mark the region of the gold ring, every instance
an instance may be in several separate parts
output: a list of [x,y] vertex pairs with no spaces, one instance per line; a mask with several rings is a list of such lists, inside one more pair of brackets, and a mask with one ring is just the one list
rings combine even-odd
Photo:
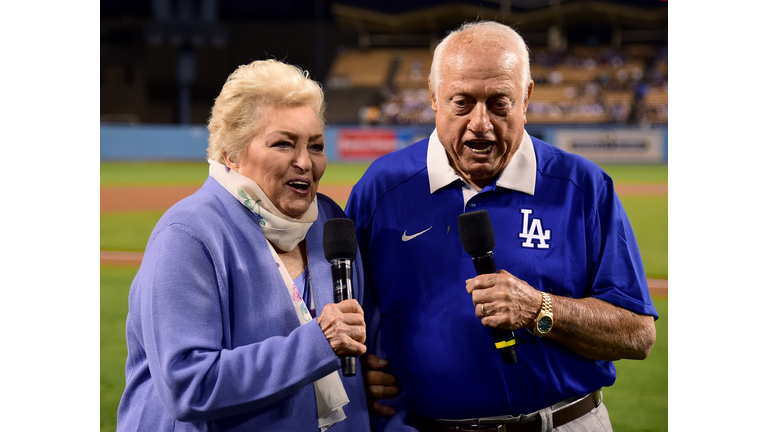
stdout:
[[484,303],[482,303],[481,306],[481,311],[483,316],[485,317],[487,316],[484,308]]

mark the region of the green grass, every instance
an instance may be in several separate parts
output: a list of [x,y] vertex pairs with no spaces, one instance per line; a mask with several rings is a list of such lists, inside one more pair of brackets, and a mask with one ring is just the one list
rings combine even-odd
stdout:
[[101,432],[114,432],[116,428],[117,408],[125,386],[125,367],[127,356],[125,333],[126,318],[128,310],[128,294],[131,283],[138,269],[115,267],[101,266],[100,279],[101,283],[100,290],[100,385],[101,395],[100,418]]
[[[649,358],[643,361],[623,360],[616,362],[618,376],[615,385],[603,391],[615,432],[667,431],[667,299],[653,298],[661,318],[657,322],[657,342]],[[115,431],[117,406],[125,384],[124,371],[127,352],[125,344],[125,324],[129,286],[138,269],[101,266],[101,432]],[[648,277],[667,278],[667,196],[625,196],[622,200],[636,235]],[[101,186],[172,185],[189,185],[202,184],[207,175],[207,163],[101,163]],[[101,250],[143,251],[152,229],[163,212],[123,212],[101,214]],[[619,183],[662,183],[667,181],[667,165],[626,166],[622,165],[602,166]],[[328,184],[353,184],[363,173],[368,164],[331,164],[322,180]]]
[[141,186],[164,185],[202,185],[208,175],[208,162],[102,162],[100,169],[100,186]]
[[656,322],[657,339],[649,357],[642,361],[624,359],[616,362],[617,378],[614,385],[604,389],[603,393],[606,406],[615,432],[655,432],[667,430],[668,416],[668,299],[656,298],[653,299],[660,317]]
[[[626,195],[620,198],[629,218],[638,243],[647,277],[652,278],[667,279],[668,272],[668,196],[650,195]],[[668,183],[668,165],[600,165],[611,176],[615,183]]]
[[[635,231],[647,275],[652,278],[666,278],[668,274],[667,267],[668,256],[667,245],[667,215],[668,205],[666,196],[626,196],[621,199]],[[207,163],[101,163],[101,185],[121,186],[158,184],[173,185],[186,184],[190,185],[201,184],[207,174]],[[163,212],[122,212],[101,215],[101,250],[142,251],[154,226]],[[666,165],[604,165],[604,169],[619,183],[653,183],[666,182],[668,169]],[[327,184],[354,184],[362,175],[368,165],[363,163],[337,163],[329,165],[322,181]],[[343,208],[346,202],[339,202]]]
[[[208,164],[204,162],[102,162],[100,169],[100,186],[178,185],[191,185],[202,184],[208,176]],[[617,182],[632,183],[662,183],[668,181],[668,170],[667,165],[615,165],[608,164],[600,166]],[[330,163],[321,181],[328,184],[354,184],[362,175],[369,163]]]
[[[651,278],[666,279],[668,274],[668,257],[667,240],[668,236],[667,217],[667,196],[629,196],[621,199],[626,210],[637,239],[647,276]],[[145,212],[130,212],[104,213],[100,214],[101,250],[130,251],[143,251],[152,230],[163,213],[162,211],[149,211]]]
[[599,166],[609,174],[615,183],[666,183],[668,180],[668,165],[664,164],[634,165],[624,165],[604,164]]
[[[649,357],[644,361],[624,360],[616,362],[617,379],[614,385],[604,390],[604,396],[615,432],[654,432],[667,430],[667,366],[667,328],[668,314],[667,299],[653,298],[660,317],[656,323],[657,331],[657,341]],[[127,299],[130,285],[138,269],[101,266],[101,329],[101,378],[101,432],[115,431],[117,407],[125,385],[124,373],[127,351],[125,340],[125,320],[128,309]]]
[[134,212],[100,213],[100,238],[101,250],[114,251],[144,251],[149,237],[155,225],[165,211],[137,211]]
[[630,196],[620,198],[626,211],[640,249],[646,275],[650,278],[666,279],[668,275],[668,201],[667,196],[645,195]]
[[368,163],[335,163],[333,164],[329,164],[321,180],[321,184],[348,185],[346,184],[353,185],[360,179],[369,165]]
[[[100,169],[100,186],[140,186],[163,185],[201,185],[206,179],[208,175],[208,162],[189,162],[102,162]],[[324,184],[354,184],[362,175],[368,166],[368,163],[334,163],[329,164],[321,181]]]

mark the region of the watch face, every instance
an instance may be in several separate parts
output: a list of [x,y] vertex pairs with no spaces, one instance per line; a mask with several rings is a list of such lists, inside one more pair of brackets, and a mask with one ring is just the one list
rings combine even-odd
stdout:
[[553,322],[551,317],[547,316],[543,316],[536,322],[537,330],[541,333],[547,333],[552,327]]

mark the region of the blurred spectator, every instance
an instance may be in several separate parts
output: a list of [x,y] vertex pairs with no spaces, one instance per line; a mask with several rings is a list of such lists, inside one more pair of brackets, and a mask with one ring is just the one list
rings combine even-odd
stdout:
[[[564,85],[562,96],[554,101],[543,100],[537,97],[536,90],[527,110],[536,118],[546,118],[550,121],[568,122],[569,117],[577,116],[582,120],[591,116],[600,122],[624,123],[629,121],[633,101],[629,100],[622,102],[613,97],[608,104],[604,95],[618,92],[630,94],[634,101],[636,115],[633,120],[649,119],[666,122],[667,104],[654,103],[651,107],[638,103],[647,95],[651,88],[666,88],[667,82],[666,66],[667,52],[666,46],[655,51],[653,58],[647,59],[646,68],[636,66],[638,57],[631,58],[620,50],[608,47],[589,51],[576,47],[561,52],[534,48],[531,52],[531,64],[538,67],[532,71],[532,78],[540,90],[547,85]],[[434,120],[429,93],[423,85],[417,89],[410,88],[396,89],[388,95],[377,111],[365,106],[361,113],[361,122],[368,124],[412,125],[433,124]],[[413,59],[407,63],[409,80],[415,82],[425,81],[428,73],[420,59]],[[586,70],[605,69],[594,75],[592,79],[569,80],[558,67],[581,68]]]
[[426,75],[423,69],[423,65],[420,59],[415,58],[411,60],[411,69],[409,74],[409,78],[413,81],[418,82],[422,80]]
[[359,112],[360,116],[361,123],[365,125],[369,125],[378,124],[381,118],[381,110],[378,106],[372,105],[374,106],[365,106],[361,107]]
[[549,74],[548,79],[549,77],[549,82],[553,84],[560,84],[563,80],[563,75],[560,71],[556,70],[554,70]]
[[431,102],[428,91],[424,88],[417,89],[404,89],[396,90],[390,93],[382,105],[382,115],[381,122],[385,124],[406,125],[411,125],[430,124],[434,123],[434,114],[431,108]]

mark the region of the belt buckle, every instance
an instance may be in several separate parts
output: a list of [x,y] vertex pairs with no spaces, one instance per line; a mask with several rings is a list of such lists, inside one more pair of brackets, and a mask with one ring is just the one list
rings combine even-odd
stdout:
[[507,432],[506,424],[504,424],[502,423],[496,427],[497,432]]

